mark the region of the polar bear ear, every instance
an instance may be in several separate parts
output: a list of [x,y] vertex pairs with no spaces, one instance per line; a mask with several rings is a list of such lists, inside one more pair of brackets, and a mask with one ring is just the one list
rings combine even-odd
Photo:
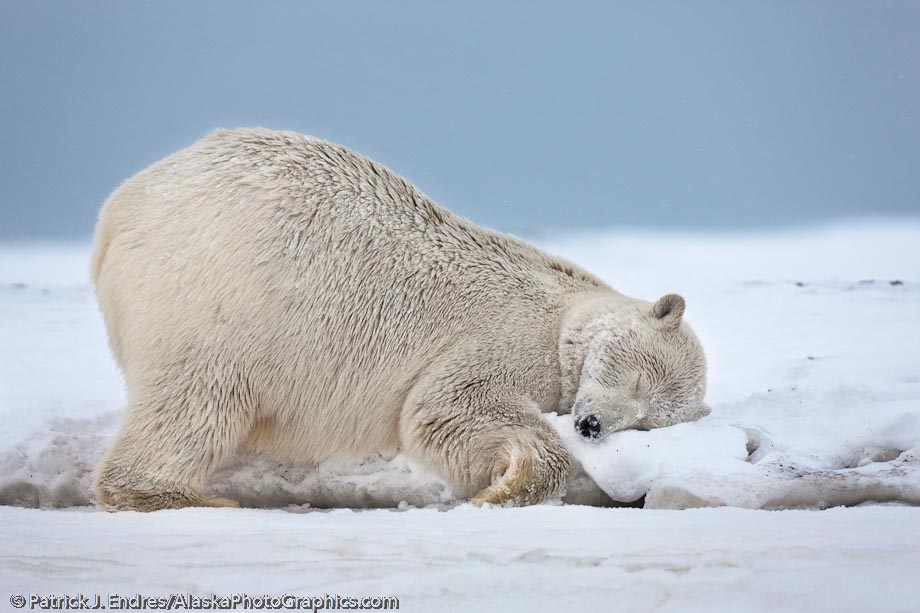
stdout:
[[664,324],[667,329],[676,329],[679,325],[685,309],[685,301],[680,295],[674,294],[668,294],[663,296],[654,304],[653,311],[654,316]]

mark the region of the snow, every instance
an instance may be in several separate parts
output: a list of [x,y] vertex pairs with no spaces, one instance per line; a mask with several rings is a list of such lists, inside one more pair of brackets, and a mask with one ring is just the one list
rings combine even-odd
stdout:
[[[645,506],[672,508],[723,504],[756,508],[821,507],[871,500],[899,500],[920,504],[920,342],[918,277],[920,272],[920,229],[916,223],[895,224],[848,224],[776,235],[672,237],[670,241],[650,236],[620,236],[564,241],[556,250],[586,264],[627,294],[652,297],[677,289],[687,298],[687,317],[701,337],[709,359],[708,399],[714,414],[698,422],[650,432],[620,432],[591,450],[571,443],[589,474],[614,499],[631,500],[645,494]],[[562,416],[556,424],[572,441],[576,438]]]
[[[343,459],[316,467],[283,465],[266,458],[236,457],[208,482],[209,491],[241,501],[246,510],[194,509],[147,514],[104,514],[88,507],[93,470],[118,423],[124,388],[107,351],[103,328],[87,278],[88,245],[0,245],[0,505],[0,533],[0,592],[126,591],[164,594],[172,591],[376,595],[397,594],[404,610],[571,606],[592,610],[614,605],[629,610],[911,610],[920,595],[912,577],[920,559],[920,510],[920,475],[920,221],[855,222],[770,233],[724,234],[605,231],[543,241],[541,246],[581,264],[629,295],[651,299],[675,291],[687,298],[687,318],[701,338],[709,360],[708,418],[653,431],[616,433],[597,445],[578,440],[569,416],[549,415],[582,467],[564,500],[526,509],[475,509],[436,476],[402,456]],[[573,501],[606,505],[631,501],[645,509],[575,506]],[[317,510],[335,506],[394,510]]]
[[151,514],[5,509],[0,527],[2,591],[9,593],[56,592],[168,594],[172,592],[323,595],[398,596],[401,611],[523,610],[626,611],[916,611],[918,591],[915,575],[920,565],[920,537],[916,509],[880,506],[816,511],[761,512],[729,508],[677,511],[550,506],[516,509],[478,509],[465,505],[447,512],[425,509],[289,513],[278,510],[195,509]]

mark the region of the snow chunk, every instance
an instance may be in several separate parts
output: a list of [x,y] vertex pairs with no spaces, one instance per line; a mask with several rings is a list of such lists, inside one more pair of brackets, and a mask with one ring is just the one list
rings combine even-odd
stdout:
[[613,500],[624,502],[632,502],[646,495],[652,485],[664,475],[685,475],[700,471],[710,474],[722,474],[735,471],[738,463],[746,464],[747,452],[747,436],[741,429],[723,425],[705,425],[685,423],[650,431],[631,430],[613,433],[599,443],[586,442],[576,432],[571,415],[558,416],[552,413],[548,418],[587,473]]

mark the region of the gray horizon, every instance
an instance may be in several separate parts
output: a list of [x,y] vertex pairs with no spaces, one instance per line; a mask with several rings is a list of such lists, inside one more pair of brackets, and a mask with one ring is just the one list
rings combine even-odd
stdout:
[[436,202],[479,224],[524,235],[607,227],[718,229],[774,228],[856,217],[915,217],[920,215],[920,4],[912,2],[793,2],[449,3],[399,2],[267,3],[202,1],[194,2],[0,2],[0,240],[89,239],[99,206],[129,176],[216,128],[259,125],[302,132],[352,147],[405,176]]

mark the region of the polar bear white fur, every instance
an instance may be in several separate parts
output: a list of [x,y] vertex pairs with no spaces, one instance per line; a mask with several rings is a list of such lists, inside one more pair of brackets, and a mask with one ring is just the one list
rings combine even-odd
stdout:
[[291,132],[222,129],[137,174],[116,190],[100,211],[94,242],[92,273],[114,356],[125,375],[128,405],[121,428],[98,471],[96,502],[104,508],[145,510],[235,504],[202,494],[203,480],[227,455],[242,447],[304,461],[320,461],[334,455],[400,449],[475,496],[473,502],[532,504],[562,493],[571,462],[564,444],[538,413],[574,411],[580,433],[592,440],[619,429],[663,426],[704,413],[705,358],[698,340],[682,319],[684,300],[671,294],[652,304],[621,295],[590,274],[517,239],[479,228],[431,202],[408,182],[374,162],[343,147]]

